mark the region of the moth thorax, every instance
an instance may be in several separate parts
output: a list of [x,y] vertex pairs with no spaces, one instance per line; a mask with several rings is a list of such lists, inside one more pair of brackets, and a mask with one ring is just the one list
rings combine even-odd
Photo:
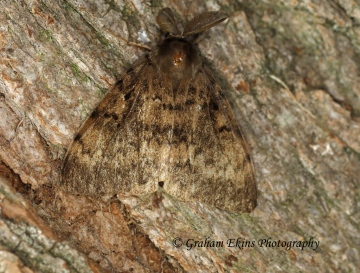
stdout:
[[182,50],[178,50],[173,53],[173,65],[176,67],[180,68],[185,65],[184,64],[184,63],[186,56],[185,52]]
[[172,81],[173,86],[177,86],[181,80],[185,78],[187,79],[192,78],[201,63],[201,61],[196,49],[192,44],[184,39],[176,38],[168,38],[162,42],[159,46],[158,62],[160,70],[165,77]]

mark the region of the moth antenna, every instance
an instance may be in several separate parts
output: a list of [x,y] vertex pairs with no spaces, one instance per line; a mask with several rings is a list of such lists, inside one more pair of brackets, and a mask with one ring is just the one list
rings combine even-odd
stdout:
[[168,33],[174,36],[176,36],[180,35],[180,31],[178,30],[176,21],[174,15],[173,11],[169,8],[164,8],[160,10],[156,18],[156,20],[161,29],[164,33]]
[[196,16],[185,25],[182,36],[186,36],[196,34],[204,31],[220,23],[228,18],[228,16],[225,12],[219,11],[213,11],[209,12],[205,12],[200,14]]

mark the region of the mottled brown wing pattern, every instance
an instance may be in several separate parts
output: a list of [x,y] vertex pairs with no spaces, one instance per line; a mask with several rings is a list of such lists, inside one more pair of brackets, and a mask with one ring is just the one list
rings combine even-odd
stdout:
[[62,170],[62,186],[67,192],[95,196],[118,193],[140,195],[155,192],[161,187],[168,193],[183,201],[199,201],[230,211],[250,212],[257,206],[257,191],[253,167],[243,136],[227,101],[223,96],[219,85],[208,70],[202,63],[197,50],[192,43],[185,39],[186,35],[195,34],[213,26],[226,19],[227,15],[222,12],[208,12],[198,15],[186,25],[182,34],[178,31],[173,12],[168,8],[160,10],[157,20],[162,30],[170,33],[155,50],[141,58],[133,65],[107,94],[82,127],[72,143],[65,157]]
[[79,193],[92,196],[98,196],[102,194],[113,194],[117,192],[135,194],[143,194],[157,190],[157,183],[153,182],[156,177],[167,168],[166,161],[163,154],[168,154],[169,146],[163,138],[169,133],[172,127],[166,125],[168,117],[161,110],[160,99],[168,99],[163,97],[165,93],[152,60],[157,52],[153,52],[140,59],[107,94],[82,127],[72,143],[64,160],[62,182],[65,190],[74,193]]
[[220,87],[206,67],[203,66],[185,88],[177,94],[177,99],[174,109],[174,127],[171,140],[171,170],[170,179],[164,185],[165,191],[181,200],[194,200],[210,204],[227,210],[249,212],[256,208],[257,191],[253,167],[245,142],[230,106],[223,96]]

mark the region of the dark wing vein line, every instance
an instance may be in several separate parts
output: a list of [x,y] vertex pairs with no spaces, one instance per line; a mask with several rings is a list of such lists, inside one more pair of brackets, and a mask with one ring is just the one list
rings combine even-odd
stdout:
[[[104,152],[108,151],[110,145],[114,143],[115,142],[111,141],[115,136],[117,141],[121,128],[126,126],[126,121],[136,105],[136,101],[138,100],[141,89],[142,88],[133,88],[132,91],[133,93],[136,89],[136,94],[131,106],[122,120],[122,123],[118,129],[119,130],[114,130],[111,135],[112,136],[108,138],[109,140],[106,145],[106,147],[101,147]],[[127,89],[129,86],[134,85],[134,82],[138,82],[140,77],[140,83],[142,79],[140,76],[143,69],[146,64],[147,63],[142,63],[137,64],[142,66],[137,73],[135,78],[130,80],[130,82],[127,86],[123,86],[123,90],[117,90],[117,94],[116,100],[122,99],[121,98],[120,94],[123,94],[122,91]],[[107,157],[103,156],[97,167],[95,177],[95,179],[98,179],[101,170],[103,166],[103,164],[106,158]],[[101,133],[106,129],[103,125],[100,133]],[[113,158],[115,158],[117,153],[113,153]],[[114,103],[114,105],[118,105],[118,103]],[[134,69],[137,66],[133,66]],[[110,123],[114,121],[109,121],[109,123]],[[124,78],[126,75],[125,73]],[[109,101],[108,104],[110,103]]]

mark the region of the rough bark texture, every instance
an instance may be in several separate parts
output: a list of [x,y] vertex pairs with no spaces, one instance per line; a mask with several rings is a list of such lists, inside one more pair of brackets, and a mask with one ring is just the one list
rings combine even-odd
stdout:
[[[120,272],[356,272],[360,266],[359,242],[360,111],[360,5],[352,1],[237,1],[216,0],[210,1],[76,1],[2,1],[0,14],[0,155],[2,160],[22,181],[12,185],[30,200],[30,205],[0,180],[0,267],[5,272],[43,272],[45,264],[47,272],[95,272],[99,270]],[[205,59],[213,68],[232,104],[251,150],[260,194],[258,206],[252,214],[232,214],[201,204],[180,202],[162,192],[139,198],[122,196],[109,202],[65,194],[59,186],[59,166],[70,141],[83,121],[123,71],[143,53],[143,49],[130,45],[126,41],[154,46],[159,37],[155,17],[160,8],[170,6],[180,19],[187,20],[205,10],[224,10],[231,16],[227,22],[206,32],[199,45]],[[259,246],[258,241],[269,238],[276,241],[303,241],[312,238],[320,243],[318,249]],[[224,247],[173,247],[174,237],[186,239],[224,241]],[[227,239],[255,242],[242,248],[226,246]],[[75,250],[70,249],[70,245],[84,253],[91,263]],[[31,205],[42,219],[38,219]],[[6,169],[8,180],[12,177]],[[55,249],[60,246],[67,250]]]

